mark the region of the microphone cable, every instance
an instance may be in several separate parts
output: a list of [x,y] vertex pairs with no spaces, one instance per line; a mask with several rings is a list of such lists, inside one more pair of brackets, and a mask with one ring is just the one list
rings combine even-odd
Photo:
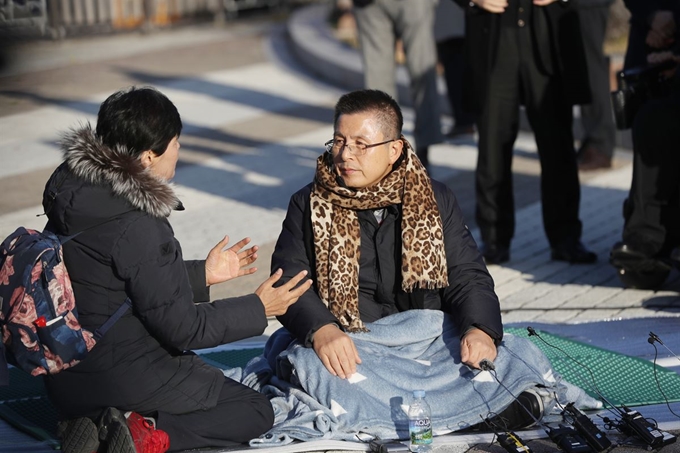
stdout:
[[[667,406],[669,410],[675,417],[680,418],[680,416],[674,412],[669,403],[668,398],[662,388],[658,375],[657,369],[658,349],[655,344],[655,342],[659,342],[660,344],[665,346],[661,339],[657,335],[650,331],[648,341],[654,348],[655,353],[653,363],[653,368],[655,381],[660,392],[664,399]],[[667,347],[666,348],[672,353],[670,354],[676,355]]]
[[[480,414],[482,420],[492,431],[499,444],[510,453],[533,453],[530,447],[514,432],[506,428],[508,427],[501,427],[496,425],[488,419],[494,416],[492,415],[495,413],[488,413],[486,419]],[[494,443],[494,439],[491,440],[490,446]],[[500,429],[503,432],[499,432]]]
[[680,357],[673,352],[666,344],[661,341],[660,337],[653,332],[650,331],[649,336],[651,337],[647,340],[651,345],[655,341],[657,342],[666,348],[674,357],[680,361]]
[[597,385],[595,378],[590,368],[577,360],[561,348],[548,342],[530,326],[526,328],[530,336],[535,336],[540,339],[543,343],[562,352],[567,357],[578,364],[589,372],[595,390],[601,399],[617,411],[607,408],[611,412],[616,414],[617,420],[611,420],[607,417],[603,417],[606,426],[615,427],[623,433],[636,436],[646,444],[649,448],[657,448],[675,442],[676,436],[658,429],[658,425],[656,421],[652,419],[646,419],[637,411],[629,409],[624,403],[621,408],[613,404],[606,398]]
[[488,359],[482,359],[479,364],[481,370],[489,372],[499,385],[507,391],[513,398],[533,420],[537,425],[541,423],[525,405],[517,399],[517,398],[508,387],[503,384],[498,377],[497,374],[494,363]]
[[536,425],[542,429],[555,444],[567,453],[590,453],[593,451],[590,446],[585,440],[573,427],[560,424],[558,428],[553,428],[546,425],[533,415],[530,409],[525,406],[512,392],[507,386],[502,383],[498,377],[494,364],[488,359],[482,359],[479,364],[481,370],[488,371],[500,386],[511,395],[516,403],[529,415]]
[[[597,394],[609,407],[604,407],[618,417],[624,413],[619,407],[608,400],[598,386],[594,375],[588,366],[582,363],[558,346],[554,345],[547,341],[532,327],[527,326],[528,335],[537,337],[541,342],[550,347],[559,351],[571,360],[586,370],[590,376],[590,386]],[[577,371],[574,367],[568,367],[575,372],[585,385],[588,385],[587,380],[583,378],[582,374]]]

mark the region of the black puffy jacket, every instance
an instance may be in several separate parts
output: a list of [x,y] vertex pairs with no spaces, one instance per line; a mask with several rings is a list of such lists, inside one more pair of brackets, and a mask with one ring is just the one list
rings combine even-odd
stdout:
[[[494,290],[494,284],[474,240],[465,224],[455,197],[448,187],[441,183],[433,180],[433,189],[442,220],[447,261],[449,286],[440,290],[419,289],[407,294],[401,288],[400,266],[401,260],[401,205],[390,205],[380,227],[371,210],[358,212],[361,234],[359,286],[359,308],[362,321],[370,322],[393,313],[410,309],[441,309],[452,315],[461,333],[478,326],[499,343],[503,336],[499,302]],[[283,280],[287,280],[302,270],[307,270],[311,278],[315,280],[315,263],[310,204],[311,184],[294,194],[291,198],[281,234],[278,239],[272,259],[272,270],[284,269]],[[324,325],[338,322],[311,288],[278,319],[298,340],[309,346],[310,335]]]
[[267,324],[264,308],[258,296],[254,294],[210,303],[203,261],[184,262],[179,244],[167,219],[172,210],[181,206],[170,185],[153,177],[142,168],[138,160],[102,145],[88,126],[68,135],[64,142],[65,161],[53,174],[46,186],[43,203],[49,219],[48,228],[60,234],[70,235],[86,230],[64,246],[64,260],[73,285],[80,322],[85,329],[94,330],[105,322],[129,296],[134,307],[112,327],[81,363],[58,374],[45,378],[51,400],[65,416],[96,416],[102,409],[110,406],[142,413],[157,411],[178,414],[214,407],[225,378],[220,370],[206,364],[198,356],[184,351],[215,346],[262,333]]

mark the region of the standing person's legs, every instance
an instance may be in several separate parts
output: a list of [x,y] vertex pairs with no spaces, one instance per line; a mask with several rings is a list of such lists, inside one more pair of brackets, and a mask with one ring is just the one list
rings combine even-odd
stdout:
[[510,242],[514,234],[514,203],[511,167],[512,163],[513,147],[519,128],[519,88],[517,43],[515,31],[508,28],[501,30],[496,60],[490,78],[483,110],[478,123],[479,134],[478,157],[476,172],[476,219],[484,243],[483,250],[484,257],[488,264],[498,264],[508,260]]
[[680,170],[680,155],[677,151],[677,145],[680,141],[680,130],[676,127],[680,120],[680,99],[651,102],[638,112],[632,129],[634,150],[633,178],[628,199],[625,204],[623,238],[624,243],[632,249],[649,257],[667,256],[672,248],[679,245],[680,228],[678,224],[680,219],[679,190],[678,174]]
[[[541,166],[541,187],[544,228],[550,244],[554,247],[566,240],[580,240],[582,224],[579,219],[580,189],[575,151],[573,147],[572,122],[572,107],[561,99],[561,90],[553,83],[544,83],[544,94],[537,99],[526,102],[526,113],[535,135]],[[538,82],[534,76],[529,83],[535,86]],[[551,79],[545,76],[547,82]]]
[[455,124],[452,132],[457,131],[463,132],[467,131],[471,132],[475,121],[474,116],[466,111],[463,107],[463,77],[465,64],[464,51],[464,38],[450,38],[436,44],[440,63],[441,63],[444,69],[444,73],[447,89],[448,98],[451,106]]
[[375,1],[366,6],[354,8],[354,14],[356,19],[360,43],[361,52],[364,70],[364,80],[366,88],[380,90],[390,94],[393,98],[397,99],[395,72],[395,43],[394,26],[391,19],[379,1]]
[[680,184],[677,177],[680,167],[680,154],[676,152],[680,134],[677,125],[680,120],[680,99],[650,102],[638,112],[632,128],[634,151],[633,176],[628,199],[624,203],[624,215],[623,242],[616,243],[610,253],[610,262],[615,268],[625,286],[642,289],[656,289],[665,281],[671,269],[672,250],[680,245]]
[[611,105],[608,61],[603,52],[603,47],[609,11],[608,6],[588,7],[582,6],[579,10],[579,14],[588,70],[589,81],[592,94],[592,100],[590,104],[581,106],[581,119],[584,130],[584,134],[581,147],[579,151],[579,170],[591,170],[610,167],[614,149],[615,135],[615,128]]
[[166,432],[170,438],[170,451],[175,451],[205,447],[226,447],[244,443],[263,434],[272,427],[274,420],[273,408],[266,396],[230,379],[226,379],[217,401],[216,407],[202,411],[196,411],[184,414],[170,414],[163,412],[157,412],[157,428]]
[[406,63],[410,78],[411,95],[415,112],[415,122],[414,133],[417,151],[422,160],[427,164],[427,146],[442,142],[436,67],[437,62],[436,47],[433,33],[435,2],[431,0],[383,0],[386,9],[390,10],[397,34],[402,40],[406,57]]
[[572,122],[573,118],[571,105],[564,99],[560,80],[558,75],[549,76],[541,72],[532,57],[522,59],[522,93],[527,116],[535,136],[541,167],[541,191],[544,228],[552,250],[552,258],[577,263],[585,263],[594,262],[597,258],[595,254],[586,250],[580,242],[582,227],[579,217],[580,191],[576,155],[573,144]]

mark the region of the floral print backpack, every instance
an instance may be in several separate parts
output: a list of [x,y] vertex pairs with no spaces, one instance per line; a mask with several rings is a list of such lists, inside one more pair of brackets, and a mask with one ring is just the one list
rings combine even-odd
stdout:
[[6,361],[33,375],[54,374],[73,366],[82,360],[104,334],[132,305],[128,298],[105,324],[94,332],[82,329],[79,323],[75,298],[63,257],[62,244],[78,235],[62,237],[47,230],[41,232],[20,227],[0,244],[0,329],[2,340],[0,348],[0,385],[7,385],[7,367],[1,349],[5,347]]

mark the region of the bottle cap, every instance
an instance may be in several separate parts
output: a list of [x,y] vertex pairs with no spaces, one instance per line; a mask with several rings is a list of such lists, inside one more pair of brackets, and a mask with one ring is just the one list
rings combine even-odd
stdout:
[[423,390],[417,390],[413,391],[413,396],[416,398],[424,398],[426,394],[427,393]]

